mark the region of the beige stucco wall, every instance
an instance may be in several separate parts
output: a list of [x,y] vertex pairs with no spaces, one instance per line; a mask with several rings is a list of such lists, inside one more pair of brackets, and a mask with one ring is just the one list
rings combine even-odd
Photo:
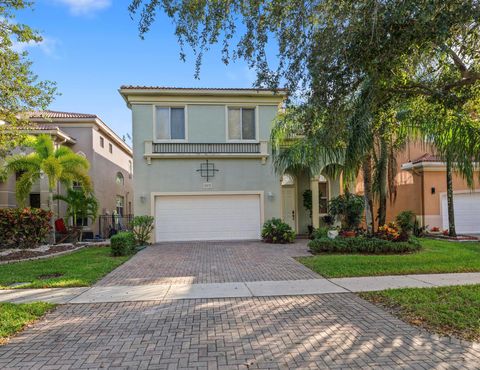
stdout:
[[[427,145],[417,142],[411,142],[397,155],[397,174],[395,178],[397,193],[395,200],[387,203],[387,222],[393,221],[398,213],[407,210],[411,210],[419,217],[419,221],[430,227],[442,227],[441,204],[441,198],[442,194],[446,193],[446,173],[444,168],[417,168],[413,170],[402,170],[401,165],[416,159],[427,153],[433,152]],[[454,192],[460,192],[469,191],[466,181],[458,174],[454,174],[453,179],[453,184]],[[356,189],[357,193],[363,194],[363,180],[361,174],[357,178]],[[476,175],[475,184],[475,188],[479,189],[480,183]],[[432,188],[435,188],[435,193],[432,195]],[[379,205],[375,205],[375,213],[378,206]]]
[[[129,162],[133,160],[132,156],[113,140],[99,130],[95,122],[61,122],[57,121],[42,122],[43,125],[57,126],[76,141],[75,144],[63,144],[68,146],[76,153],[83,153],[90,163],[89,174],[93,183],[95,195],[99,202],[99,214],[110,213],[116,208],[116,195],[125,197],[125,213],[129,214],[130,210],[128,206],[133,200],[133,180]],[[0,207],[16,207],[17,203],[15,199],[15,177],[11,175],[6,183],[0,183]],[[48,189],[47,180],[45,179],[33,186],[32,193],[41,193],[41,207],[47,207],[48,201]],[[65,202],[54,201],[54,210],[58,217],[65,217],[66,207]],[[98,233],[98,220],[84,229],[88,231],[92,231],[94,235]],[[124,178],[124,185],[116,184],[116,175],[120,171]],[[99,139],[100,135],[104,136],[105,148],[100,148]],[[113,152],[109,153],[108,143],[113,144]],[[64,193],[65,189],[59,185],[59,193]]]

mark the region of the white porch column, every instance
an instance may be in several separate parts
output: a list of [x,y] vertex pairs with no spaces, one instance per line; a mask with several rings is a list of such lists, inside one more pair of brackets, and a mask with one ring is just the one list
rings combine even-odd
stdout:
[[317,228],[320,226],[319,213],[319,194],[318,177],[313,177],[315,178],[311,178],[310,184],[310,188],[312,193],[312,224],[313,228]]

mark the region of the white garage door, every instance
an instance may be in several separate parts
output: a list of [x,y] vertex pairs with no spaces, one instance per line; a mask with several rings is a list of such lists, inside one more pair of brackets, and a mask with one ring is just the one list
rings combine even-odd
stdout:
[[[454,206],[455,224],[457,233],[480,233],[480,192],[473,192],[475,193],[454,194]],[[442,196],[442,210],[443,228],[448,230],[448,218],[447,201],[446,196]]]
[[260,195],[243,194],[215,195],[205,195],[192,195],[158,196],[155,203],[156,227],[156,241],[218,240],[260,239],[261,218]]

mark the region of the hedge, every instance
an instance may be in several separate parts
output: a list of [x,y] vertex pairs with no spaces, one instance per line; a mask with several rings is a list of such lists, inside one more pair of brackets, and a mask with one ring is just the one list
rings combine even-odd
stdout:
[[120,232],[112,236],[110,240],[111,246],[112,256],[125,256],[131,254],[135,251],[136,244],[134,234],[131,232]]
[[407,242],[394,242],[375,238],[357,237],[355,238],[337,238],[333,239],[327,238],[322,238],[311,240],[308,245],[312,253],[353,253],[376,254],[396,254],[420,251],[421,247],[417,240],[413,239]]
[[40,244],[47,241],[48,235],[51,229],[50,222],[52,215],[51,211],[34,208],[12,208],[8,209],[0,209],[0,248],[35,248]]

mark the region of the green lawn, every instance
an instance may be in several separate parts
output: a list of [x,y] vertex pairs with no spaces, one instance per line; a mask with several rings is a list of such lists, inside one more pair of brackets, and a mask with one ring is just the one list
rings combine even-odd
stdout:
[[71,287],[88,286],[92,284],[127,260],[130,257],[110,257],[110,247],[89,247],[67,255],[52,258],[39,260],[0,265],[0,289],[12,288],[8,286],[14,283],[29,283],[18,287],[23,288]]
[[462,243],[427,239],[422,239],[421,243],[423,248],[420,252],[409,254],[395,255],[324,254],[311,257],[302,257],[298,259],[301,263],[323,276],[328,277],[341,277],[387,275],[411,274],[420,273],[443,273],[480,271],[480,243],[466,242]]
[[43,315],[49,310],[56,306],[53,304],[41,302],[35,302],[37,303],[20,304],[0,303],[0,344],[4,343],[8,337],[23,329],[27,325],[31,323]]
[[460,286],[432,288],[399,289],[364,293],[360,294],[361,297],[387,308],[402,319],[412,324],[423,327],[430,331],[445,335],[454,336],[464,339],[474,341],[480,340],[480,285],[473,285],[469,286]]

